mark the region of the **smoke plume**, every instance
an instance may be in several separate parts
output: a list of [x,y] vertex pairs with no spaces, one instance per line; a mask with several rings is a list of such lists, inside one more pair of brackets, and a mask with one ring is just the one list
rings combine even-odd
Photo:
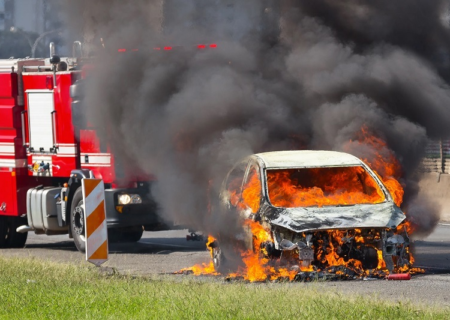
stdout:
[[[445,58],[449,48],[449,30],[443,23],[446,1],[399,1],[379,0],[364,2],[351,0],[279,1],[206,1],[202,0],[168,1],[90,1],[68,2],[68,11],[83,13],[83,24],[76,25],[81,19],[73,20],[72,27],[74,34],[81,31],[91,53],[97,57],[95,70],[90,79],[86,97],[87,115],[98,128],[104,128],[101,138],[109,141],[122,162],[134,165],[158,177],[152,192],[160,207],[160,217],[200,230],[225,233],[235,231],[231,217],[207,211],[210,203],[216,209],[215,197],[228,170],[243,157],[258,152],[291,149],[348,150],[348,143],[357,139],[362,127],[386,142],[385,152],[394,155],[402,166],[401,182],[405,188],[405,201],[403,207],[424,232],[432,230],[438,220],[437,209],[417,197],[417,170],[428,139],[449,136],[450,103],[449,74]],[[370,145],[351,148],[352,153],[363,158],[373,155]],[[218,43],[217,49],[195,50],[196,44]],[[174,46],[173,51],[152,50],[163,46]],[[118,54],[118,48],[129,48],[125,54]],[[138,52],[128,52],[134,48],[139,48]]]

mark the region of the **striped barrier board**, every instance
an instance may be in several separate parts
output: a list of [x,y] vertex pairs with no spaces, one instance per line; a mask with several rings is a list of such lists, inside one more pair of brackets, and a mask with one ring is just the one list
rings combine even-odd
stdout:
[[108,247],[107,226],[105,208],[105,201],[104,184],[101,179],[83,179],[82,182],[83,202],[85,215],[84,216],[85,221],[86,243],[86,260],[98,266],[99,266],[108,260]]

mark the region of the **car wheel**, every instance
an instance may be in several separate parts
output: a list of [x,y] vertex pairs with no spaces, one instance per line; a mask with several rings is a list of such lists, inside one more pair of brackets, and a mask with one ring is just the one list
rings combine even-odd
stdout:
[[11,248],[23,248],[25,245],[27,238],[28,232],[22,233],[17,232],[16,229],[21,226],[27,224],[27,220],[26,218],[16,217],[8,217],[7,219],[9,223],[8,226],[7,239],[6,243],[6,247]]
[[411,246],[407,245],[402,251],[401,254],[397,257],[396,264],[397,268],[399,268],[399,269],[407,267],[407,268],[411,267],[410,258],[411,260],[411,255],[410,250],[412,249]]
[[225,273],[226,271],[225,264],[226,266],[226,259],[223,252],[220,247],[216,245],[212,249],[212,259],[214,266],[215,271],[219,273]]
[[81,252],[85,254],[86,246],[85,229],[84,220],[85,222],[84,215],[83,203],[82,190],[80,186],[76,191],[72,200],[70,215],[70,226],[76,248]]

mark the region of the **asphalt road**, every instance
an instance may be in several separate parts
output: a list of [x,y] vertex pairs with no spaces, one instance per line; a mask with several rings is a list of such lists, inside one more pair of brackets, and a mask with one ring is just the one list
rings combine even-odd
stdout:
[[[383,280],[369,281],[350,281],[315,283],[309,284],[297,283],[291,285],[295,287],[316,286],[320,289],[334,290],[339,294],[353,295],[356,293],[394,301],[403,300],[409,300],[414,303],[429,304],[450,307],[450,225],[439,225],[431,235],[424,239],[415,239],[415,252],[416,266],[427,269],[424,275],[415,275],[411,281],[387,281]],[[144,275],[164,273],[171,273],[198,263],[209,262],[209,254],[206,250],[204,242],[198,242],[186,241],[187,230],[178,230],[176,231],[152,232],[145,232],[143,237],[138,243],[130,244],[111,244],[110,249],[110,258],[105,266],[114,268],[124,274]],[[74,244],[67,236],[37,236],[30,232],[26,249],[5,249],[0,251],[1,256],[16,257],[30,257],[59,262],[70,262],[76,264],[87,264],[83,255],[76,251]],[[186,277],[183,275],[174,275],[174,277]]]
[[[140,242],[134,243],[110,244],[109,251],[109,261],[104,266],[115,268],[120,272],[141,275],[160,273],[171,273],[198,263],[209,262],[209,254],[206,250],[205,242],[193,241],[186,241],[187,230],[175,230],[177,231],[145,232]],[[48,236],[29,233],[26,248],[22,249],[5,249],[0,251],[3,256],[32,257],[59,262],[71,262],[77,264],[88,264],[85,260],[85,256],[77,251],[71,239],[66,235]]]
[[442,273],[450,273],[450,224],[446,223],[438,226],[431,235],[424,239],[417,239],[414,241],[415,251],[415,265],[427,269],[431,272]]

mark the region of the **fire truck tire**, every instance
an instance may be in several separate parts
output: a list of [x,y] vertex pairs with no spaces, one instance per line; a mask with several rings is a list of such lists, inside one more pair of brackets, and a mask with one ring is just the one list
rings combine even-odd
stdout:
[[6,248],[8,233],[8,224],[7,217],[4,216],[0,216],[0,248]]
[[121,233],[120,229],[114,228],[112,229],[108,229],[108,242],[111,243],[118,243],[121,241],[122,237],[122,231]]
[[6,247],[11,248],[23,248],[25,245],[27,238],[28,233],[20,233],[15,230],[20,226],[25,225],[27,224],[27,220],[26,218],[16,217],[8,217],[9,222],[8,227],[6,246]]
[[85,235],[84,216],[84,211],[82,207],[83,202],[82,190],[80,186],[76,191],[73,197],[71,206],[70,217],[70,225],[74,241],[76,247],[81,253],[85,253],[86,247]]
[[122,242],[137,242],[142,238],[143,232],[143,228],[141,227],[135,230],[131,231],[127,231],[122,233]]

